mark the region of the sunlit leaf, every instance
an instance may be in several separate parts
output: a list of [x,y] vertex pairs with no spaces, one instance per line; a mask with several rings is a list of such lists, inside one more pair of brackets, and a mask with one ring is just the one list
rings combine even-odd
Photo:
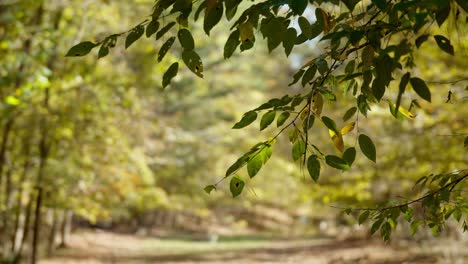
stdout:
[[241,178],[237,177],[232,177],[231,181],[230,182],[230,191],[233,197],[236,197],[241,194],[243,189],[245,185],[245,183]]
[[315,93],[312,99],[312,111],[318,116],[320,116],[322,112],[324,104],[324,101],[322,95],[319,93]]
[[276,115],[276,111],[272,110],[264,114],[260,122],[260,130],[263,130],[269,126],[274,120]]
[[355,122],[352,122],[348,124],[343,127],[340,132],[341,132],[341,135],[345,135],[352,131],[353,130],[355,126]]
[[342,135],[340,133],[336,133],[336,132],[330,129],[329,130],[329,134],[337,150],[340,150],[338,151],[343,152],[344,150],[344,143]]
[[204,189],[204,191],[208,194],[209,194],[214,190],[216,190],[216,186],[214,185],[207,185]]
[[277,127],[279,127],[283,125],[289,117],[290,116],[290,112],[285,112],[287,111],[283,112],[278,116],[277,121]]
[[301,156],[305,154],[306,148],[305,142],[301,140],[297,140],[293,145],[292,150],[292,156],[294,161],[298,160]]

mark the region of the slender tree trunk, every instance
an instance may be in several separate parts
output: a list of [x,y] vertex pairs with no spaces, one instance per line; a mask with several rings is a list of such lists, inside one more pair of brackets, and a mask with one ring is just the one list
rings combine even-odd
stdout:
[[71,232],[71,228],[73,215],[73,212],[67,209],[65,209],[63,213],[63,216],[60,230],[61,234],[60,239],[61,237],[61,241],[59,245],[60,248],[66,248],[68,244],[68,242],[67,244],[68,238]]
[[57,233],[58,219],[57,221],[58,216],[57,215],[57,211],[54,209],[52,209],[52,222],[48,240],[47,250],[47,254],[49,257],[52,256],[54,250],[56,234]]
[[24,187],[23,183],[26,181],[26,177],[31,164],[30,157],[30,136],[28,135],[23,146],[24,146],[24,153],[25,160],[23,166],[23,170],[19,182],[19,187],[17,195],[17,209],[15,217],[14,234],[12,240],[12,251],[16,254],[22,252],[18,252],[19,248],[19,241],[18,237],[21,233],[23,237],[26,229],[24,225],[22,231],[20,229],[21,216],[23,196],[24,194]]
[[23,228],[24,230],[23,236],[20,243],[18,247],[18,251],[17,256],[19,256],[21,255],[25,244],[29,236],[30,225],[31,219],[31,213],[32,215],[34,201],[33,192],[31,192],[29,196],[30,196],[26,209],[24,224]]

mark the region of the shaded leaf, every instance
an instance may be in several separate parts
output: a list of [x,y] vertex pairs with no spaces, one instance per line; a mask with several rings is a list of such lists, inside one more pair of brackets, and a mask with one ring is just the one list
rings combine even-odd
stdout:
[[326,163],[330,166],[337,169],[342,170],[344,171],[349,169],[349,166],[346,161],[339,157],[332,155],[327,155],[325,158]]
[[374,144],[370,138],[366,135],[365,134],[361,134],[358,139],[360,148],[364,155],[370,160],[374,162],[376,162],[376,149]]
[[74,46],[67,52],[66,56],[68,57],[79,56],[83,56],[89,53],[92,49],[98,45],[94,43],[89,41],[84,41],[86,42],[82,42]]
[[415,43],[417,48],[419,48],[429,37],[429,35],[427,34],[425,34],[420,36],[416,39]]
[[319,178],[320,174],[320,163],[315,155],[310,155],[307,161],[307,167],[309,174],[314,181],[317,182]]
[[224,48],[224,57],[225,59],[230,58],[240,44],[240,39],[239,41],[240,35],[239,30],[236,30],[231,33],[226,42]]
[[157,61],[159,62],[163,61],[162,60],[170,49],[175,41],[175,37],[171,37],[162,45],[158,53],[158,56]]
[[257,116],[257,113],[254,111],[250,111],[245,113],[240,121],[233,126],[233,129],[239,129],[245,127],[249,125],[256,120]]
[[295,1],[290,1],[289,5],[292,10],[293,11],[295,15],[302,15],[302,14],[305,10],[308,4],[308,0],[293,0]]
[[356,154],[356,149],[353,147],[349,147],[351,148],[346,149],[344,153],[343,154],[343,158],[349,166],[351,166],[355,160]]
[[189,30],[185,29],[180,29],[178,33],[178,38],[181,45],[185,50],[193,50],[195,47],[194,39],[193,39],[192,35]]
[[411,86],[412,86],[414,90],[420,97],[429,102],[431,102],[431,94],[429,89],[426,84],[422,79],[415,77],[414,77],[410,79]]
[[160,24],[158,20],[157,19],[153,19],[146,27],[146,37],[149,37],[156,33],[159,28]]
[[218,24],[222,17],[223,13],[223,6],[222,1],[218,0],[208,0],[207,3],[207,7],[205,11],[205,15],[203,27],[206,34],[209,35],[210,32],[213,27],[217,24]]
[[182,53],[182,59],[187,67],[194,73],[201,78],[203,78],[203,65],[200,57],[195,51],[191,50],[184,50]]
[[176,76],[178,72],[178,68],[179,66],[178,62],[176,62],[172,64],[164,74],[163,77],[162,82],[163,88],[170,84],[171,80]]
[[343,119],[344,122],[348,120],[352,117],[354,116],[354,115],[357,111],[357,107],[351,107],[351,108],[347,110],[342,119]]
[[312,111],[318,116],[320,116],[322,112],[323,108],[324,102],[322,95],[319,93],[315,93],[312,99]]
[[436,41],[436,42],[440,49],[441,49],[447,53],[451,54],[453,57],[454,53],[454,49],[450,42],[450,40],[445,37],[441,35],[435,35],[434,37]]
[[176,22],[173,21],[169,23],[158,31],[156,35],[156,40],[158,40],[163,36],[175,25],[176,25]]
[[358,224],[360,225],[365,222],[368,218],[370,214],[370,211],[363,211],[365,212],[361,213],[358,219]]
[[283,45],[285,52],[286,56],[289,56],[295,44],[297,36],[297,32],[295,28],[288,28],[286,31],[285,36],[283,39]]
[[125,47],[126,49],[129,47],[144,34],[144,26],[142,25],[138,25],[130,31],[131,32],[127,35],[125,43]]
[[331,130],[337,134],[339,133],[336,126],[335,122],[330,118],[326,116],[322,116],[322,122],[324,123],[327,128]]

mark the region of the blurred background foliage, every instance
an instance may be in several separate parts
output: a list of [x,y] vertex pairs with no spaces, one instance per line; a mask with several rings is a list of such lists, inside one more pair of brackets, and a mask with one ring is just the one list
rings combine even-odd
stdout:
[[[301,86],[287,87],[295,70],[321,47],[313,44],[295,49],[288,60],[281,51],[269,53],[263,44],[223,62],[222,55],[228,24],[216,27],[208,38],[199,24],[195,25],[194,34],[197,38],[197,51],[204,59],[204,79],[196,78],[184,68],[164,91],[160,81],[164,72],[179,57],[170,54],[160,63],[156,62],[157,52],[164,41],[156,41],[152,38],[139,41],[126,51],[119,41],[110,56],[97,60],[95,56],[67,59],[63,56],[71,46],[83,39],[102,39],[111,32],[119,32],[136,25],[152,6],[153,0],[125,1],[88,0],[0,1],[0,221],[1,256],[5,258],[30,250],[37,187],[43,189],[44,224],[40,239],[46,241],[66,231],[72,214],[75,223],[157,234],[172,232],[231,234],[246,234],[259,231],[280,234],[313,234],[319,232],[337,234],[330,225],[355,224],[357,220],[346,216],[331,206],[373,206],[376,202],[408,196],[416,179],[428,174],[463,169],[468,159],[461,134],[468,128],[466,90],[467,80],[449,84],[443,81],[465,78],[468,65],[468,27],[454,29],[454,24],[447,23],[440,29],[427,29],[452,34],[457,57],[442,53],[434,43],[424,43],[415,59],[420,67],[419,73],[431,86],[433,104],[427,104],[419,100],[412,112],[417,115],[415,119],[399,121],[393,118],[384,102],[373,106],[367,118],[359,121],[359,130],[373,136],[378,152],[378,163],[370,163],[360,154],[351,170],[344,172],[328,168],[323,172],[318,185],[314,183],[300,165],[292,162],[288,137],[283,135],[274,147],[274,159],[252,180],[247,180],[247,188],[243,195],[233,200],[225,183],[209,196],[202,188],[221,179],[227,167],[254,144],[276,134],[273,128],[258,132],[258,124],[242,130],[230,130],[243,113],[274,97],[301,92]],[[326,115],[338,120],[353,103],[340,96],[339,102],[327,105]],[[326,130],[318,130],[311,135],[321,149],[332,154],[334,150]],[[345,136],[345,145],[354,146],[358,133],[354,131]],[[319,231],[320,221],[333,223]],[[402,105],[408,109],[412,102],[407,98]],[[336,87],[336,93],[343,93],[343,87]],[[64,238],[51,243],[67,243]],[[52,244],[42,243],[45,249]],[[453,94],[447,103],[449,91]]]

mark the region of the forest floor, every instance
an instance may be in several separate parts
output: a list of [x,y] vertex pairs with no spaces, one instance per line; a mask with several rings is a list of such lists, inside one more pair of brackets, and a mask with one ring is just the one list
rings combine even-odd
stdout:
[[102,231],[81,231],[73,234],[68,248],[58,250],[54,257],[41,261],[40,264],[70,264],[74,263],[83,264],[120,263],[150,263],[181,264],[198,263],[215,264],[219,263],[228,264],[240,263],[251,264],[269,263],[280,264],[286,264],[325,263],[329,264],[348,263],[384,263],[388,264],[413,263],[468,263],[468,243],[464,242],[436,240],[421,243],[402,241],[397,243],[386,244],[377,239],[367,240],[362,239],[358,240],[313,239],[303,240],[270,240],[254,238],[245,238],[233,240],[221,240],[217,242],[186,240],[162,239],[151,237],[119,234]]

